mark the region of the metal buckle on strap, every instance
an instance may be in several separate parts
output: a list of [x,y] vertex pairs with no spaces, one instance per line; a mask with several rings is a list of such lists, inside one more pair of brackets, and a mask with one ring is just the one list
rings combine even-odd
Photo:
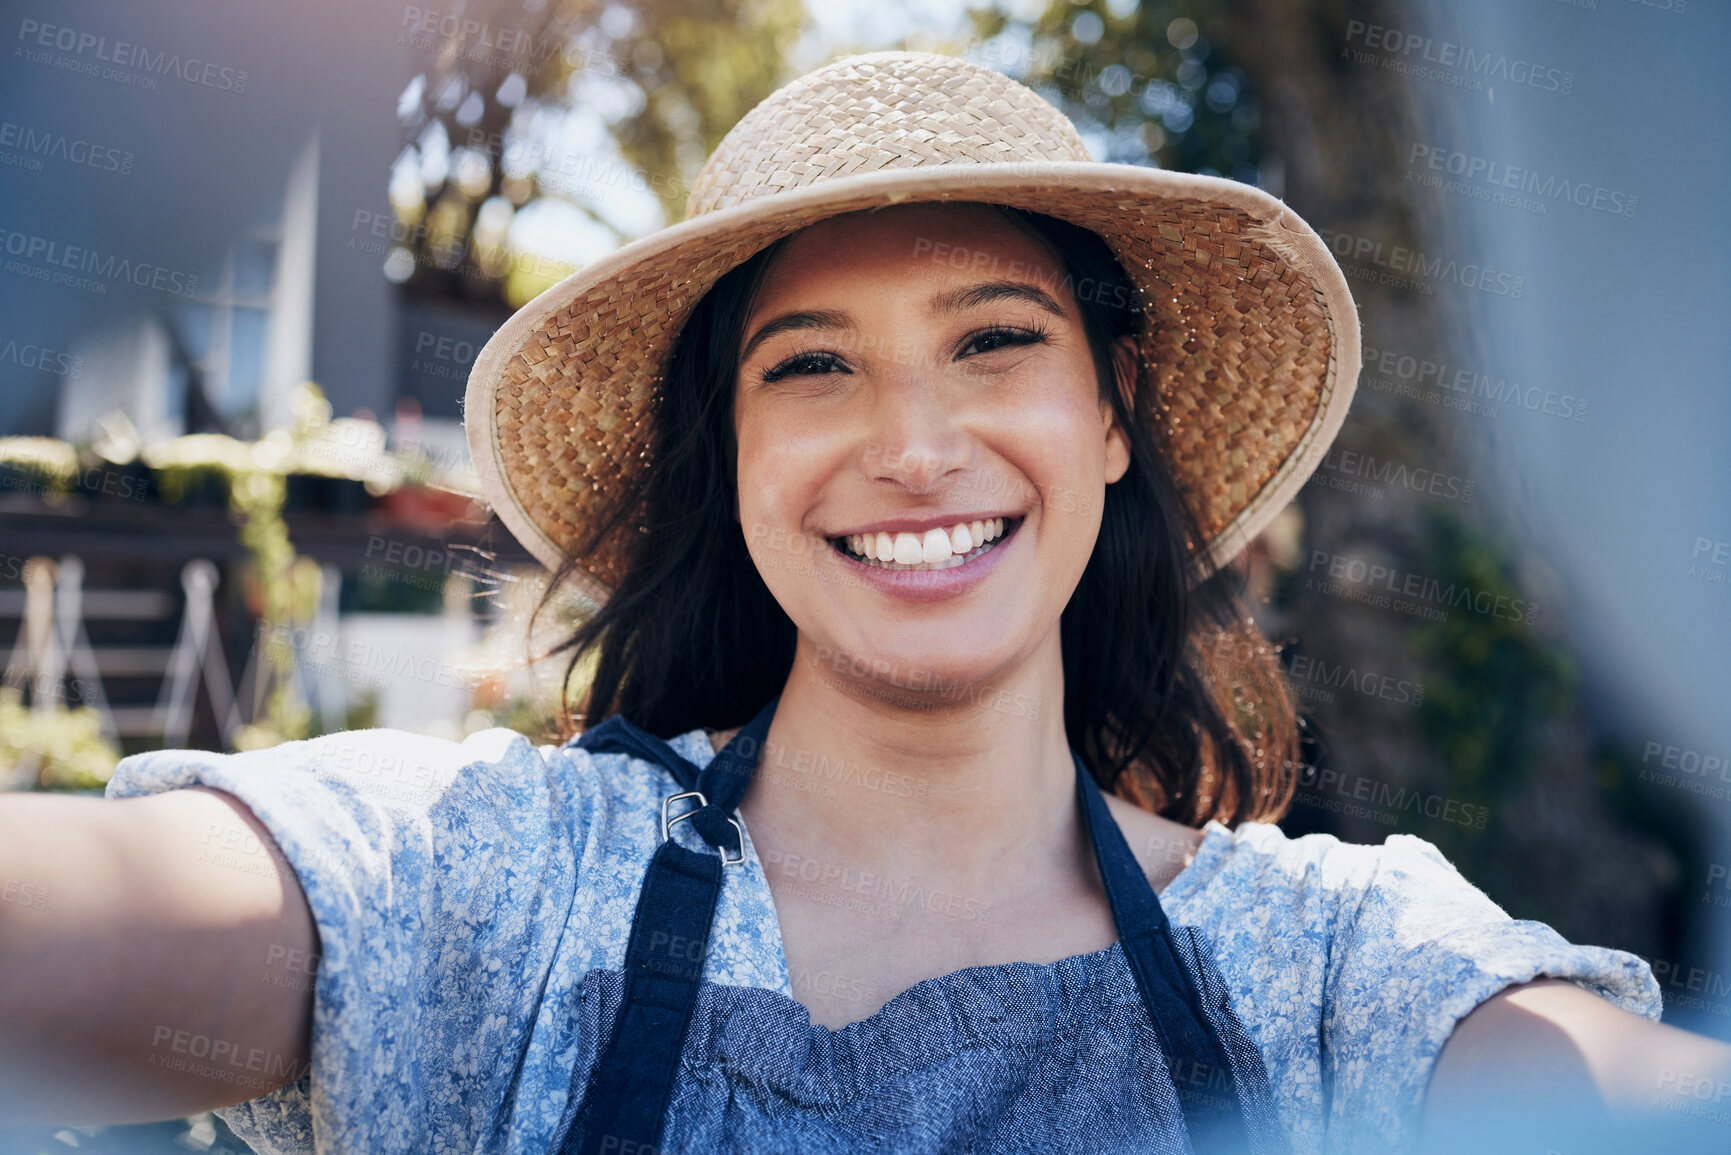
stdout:
[[[668,796],[663,801],[661,821],[661,829],[663,841],[670,839],[672,826],[693,816],[697,810],[709,804],[702,792],[693,790]],[[729,815],[727,819],[738,833],[740,850],[737,857],[729,857],[725,848],[719,848],[724,866],[743,864],[744,860],[743,850],[745,843],[743,827],[736,817]],[[668,816],[673,802],[696,798],[698,806],[676,815]]]

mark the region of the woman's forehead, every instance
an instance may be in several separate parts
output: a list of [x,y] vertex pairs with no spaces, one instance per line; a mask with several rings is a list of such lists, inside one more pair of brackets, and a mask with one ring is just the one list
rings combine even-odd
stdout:
[[881,278],[926,281],[973,277],[1050,279],[1060,263],[1045,241],[1025,225],[994,205],[969,203],[901,205],[846,214],[812,224],[789,238],[766,273],[759,301],[763,306],[788,292],[801,292],[821,285]]

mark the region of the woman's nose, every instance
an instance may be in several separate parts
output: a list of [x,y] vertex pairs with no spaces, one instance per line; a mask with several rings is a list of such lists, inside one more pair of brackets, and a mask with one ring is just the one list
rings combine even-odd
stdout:
[[957,423],[956,416],[928,376],[915,370],[894,374],[895,380],[880,383],[874,408],[871,435],[862,450],[861,466],[869,478],[894,480],[914,493],[925,493],[936,487],[950,472],[971,466],[976,449],[973,441]]

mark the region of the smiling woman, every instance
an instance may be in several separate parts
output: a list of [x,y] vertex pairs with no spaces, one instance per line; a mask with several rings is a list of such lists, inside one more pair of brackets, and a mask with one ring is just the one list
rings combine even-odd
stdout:
[[[1142,312],[1106,302],[1137,299],[1134,286],[1098,235],[1051,217],[996,205],[913,205],[834,217],[769,246],[722,277],[687,319],[657,398],[655,464],[593,517],[597,529],[640,510],[650,526],[617,593],[569,639],[573,665],[599,645],[586,713],[597,719],[619,711],[656,734],[748,714],[813,664],[793,661],[800,637],[829,656],[828,666],[879,666],[924,689],[920,706],[964,720],[1004,693],[1049,705],[1108,786],[1187,825],[1273,818],[1291,796],[1296,724],[1272,653],[1229,592],[1230,573],[1192,584],[1188,543],[1202,537],[1151,437],[1153,396],[1139,387]],[[1051,648],[1064,674],[1061,686],[1021,685],[1037,642]],[[562,576],[592,560],[581,548],[566,555]],[[926,253],[967,251],[966,269]],[[1224,651],[1237,658],[1229,671],[1203,664]],[[979,265],[1015,278],[982,280]],[[1110,286],[1077,298],[1072,285]],[[1200,644],[1222,634],[1243,645]],[[1010,566],[988,591],[985,578]]]
[[[687,220],[575,275],[511,318],[477,359],[467,399],[470,443],[490,500],[531,551],[599,604],[567,646],[595,663],[571,742],[537,749],[508,729],[450,743],[385,730],[343,734],[236,755],[164,750],[123,760],[108,791],[130,803],[19,799],[0,807],[0,871],[52,896],[45,910],[0,910],[0,1056],[46,1055],[0,1086],[9,1110],[119,1119],[212,1106],[261,1150],[581,1152],[1347,1151],[1412,1149],[1426,1120],[1440,1149],[1618,1151],[1701,1140],[1670,1122],[1701,1086],[1731,1085],[1731,1049],[1656,1024],[1659,989],[1646,963],[1507,917],[1425,841],[1398,834],[1377,848],[1282,834],[1297,735],[1279,670],[1221,569],[1302,487],[1341,425],[1357,371],[1357,321],[1339,269],[1313,232],[1272,197],[1233,182],[1090,162],[1071,124],[1030,91],[977,65],[916,53],[841,60],[786,87],[740,121],[705,167]],[[121,994],[90,945],[122,932],[134,958]],[[424,789],[384,792],[360,768],[412,765]],[[69,1100],[54,1071],[94,1072]]]

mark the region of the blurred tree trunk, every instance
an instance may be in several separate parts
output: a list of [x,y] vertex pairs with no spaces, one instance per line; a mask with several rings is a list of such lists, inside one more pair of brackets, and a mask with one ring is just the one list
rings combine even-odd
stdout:
[[[1402,712],[1363,694],[1341,694],[1317,712],[1325,740],[1321,763],[1346,774],[1417,788],[1492,808],[1485,830],[1402,819],[1398,828],[1435,840],[1466,874],[1518,917],[1543,919],[1574,940],[1675,958],[1663,907],[1675,902],[1677,852],[1612,811],[1598,782],[1595,751],[1602,741],[1579,704],[1569,655],[1540,628],[1500,648],[1492,660],[1476,659],[1493,627],[1457,610],[1454,626],[1434,627],[1307,590],[1298,582],[1288,611],[1277,624],[1298,637],[1307,655],[1428,683],[1434,694],[1425,709]],[[1279,158],[1285,200],[1314,227],[1426,253],[1459,254],[1464,242],[1451,203],[1404,180],[1414,143],[1463,138],[1454,113],[1463,94],[1352,59],[1346,35],[1349,20],[1422,32],[1430,19],[1423,7],[1375,0],[1223,0],[1231,50],[1261,96],[1266,148]],[[1301,495],[1307,549],[1362,557],[1373,552],[1433,571],[1509,532],[1509,511],[1478,504],[1441,536],[1420,495],[1392,486],[1378,502],[1308,487]],[[1473,418],[1365,387],[1362,380],[1338,447],[1467,474]],[[1433,297],[1354,279],[1366,346],[1454,363],[1472,363],[1472,306],[1442,286]],[[1378,841],[1388,828],[1348,819],[1340,829],[1355,840]],[[1464,733],[1487,749],[1476,756],[1450,747]],[[1498,716],[1510,697],[1537,684],[1511,716]],[[1532,572],[1513,543],[1508,570]]]

